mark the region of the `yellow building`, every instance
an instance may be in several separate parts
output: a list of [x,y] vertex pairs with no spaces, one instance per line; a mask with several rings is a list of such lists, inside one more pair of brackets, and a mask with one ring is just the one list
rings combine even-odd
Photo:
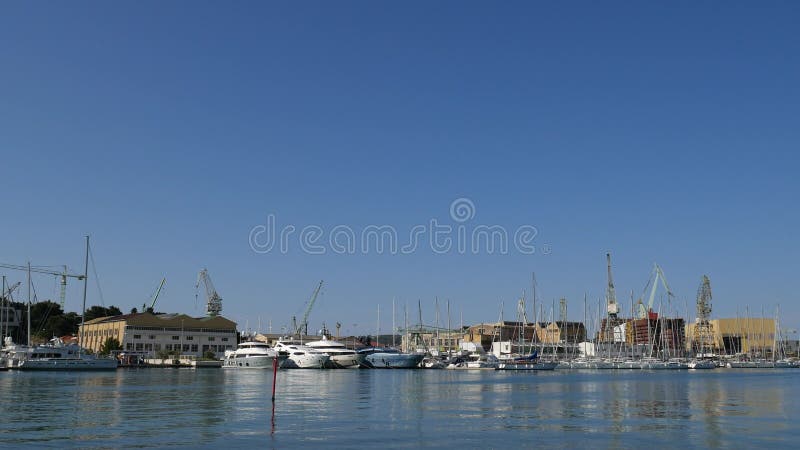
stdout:
[[154,314],[147,312],[97,318],[86,322],[79,331],[82,347],[98,352],[109,337],[118,340],[125,351],[142,352],[153,358],[161,350],[188,355],[202,356],[207,351],[214,352],[217,357],[223,357],[225,350],[235,349],[237,342],[236,323],[220,316],[195,318],[182,314]]
[[[771,354],[775,345],[776,323],[774,319],[760,318],[727,318],[710,320],[712,338],[714,345],[713,352],[733,355],[737,353],[760,354]],[[692,350],[693,343],[691,338],[694,334],[696,323],[690,323],[685,326],[687,339],[686,346],[687,350]]]

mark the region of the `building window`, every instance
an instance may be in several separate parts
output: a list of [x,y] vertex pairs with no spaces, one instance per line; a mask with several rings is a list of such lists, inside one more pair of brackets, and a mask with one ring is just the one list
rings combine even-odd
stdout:
[[183,344],[183,348],[182,351],[184,352],[188,352],[190,347],[189,344]]
[[198,350],[198,345],[196,344],[192,344],[191,346],[191,350],[189,351],[193,352],[197,352]]
[[136,343],[135,345],[135,349],[138,351],[142,351],[143,349],[143,344],[141,343]]
[[165,350],[168,351],[172,351],[173,349],[173,348],[172,344],[165,344]]
[[173,335],[172,338],[172,340],[176,340],[176,341],[180,339],[180,336],[176,335]]
[[131,343],[127,343],[126,346],[126,350],[131,351],[133,350],[133,344]]
[[193,336],[186,336],[186,340],[188,341],[192,341],[193,340]]
[[141,335],[135,334],[133,336],[134,339],[141,339]]
[[149,339],[151,340],[155,340],[155,335],[149,335]]
[[156,352],[161,350],[161,344],[155,343],[157,344],[153,344],[153,350],[156,351]]
[[153,349],[152,344],[148,343],[144,345],[144,350],[147,351],[152,351]]
[[208,339],[209,342],[213,342],[215,341],[215,337],[211,336],[209,336]]
[[223,337],[220,339],[224,342],[228,342],[228,338],[227,337]]

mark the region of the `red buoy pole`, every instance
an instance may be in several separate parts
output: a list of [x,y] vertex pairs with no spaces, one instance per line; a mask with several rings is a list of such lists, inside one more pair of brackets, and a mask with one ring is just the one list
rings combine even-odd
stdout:
[[275,398],[276,382],[278,367],[278,359],[277,355],[276,355],[273,360],[273,376],[272,397],[272,401],[274,404]]

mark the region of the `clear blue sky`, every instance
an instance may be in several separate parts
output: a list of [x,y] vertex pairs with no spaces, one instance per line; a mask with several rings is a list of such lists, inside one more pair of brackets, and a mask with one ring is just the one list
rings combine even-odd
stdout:
[[[82,271],[82,235],[90,233],[105,303],[127,310],[146,301],[163,275],[168,281],[157,310],[202,314],[202,300],[195,306],[195,273],[207,266],[224,300],[224,313],[244,326],[272,320],[274,331],[300,312],[318,279],[328,284],[311,317],[311,330],[340,321],[345,332],[374,332],[377,304],[382,304],[384,332],[390,328],[391,297],[413,305],[421,298],[426,322],[433,322],[433,298],[450,299],[454,323],[462,310],[465,322],[496,320],[503,299],[507,317],[513,317],[515,300],[536,272],[543,301],[567,297],[572,318],[581,318],[584,292],[595,306],[605,287],[605,251],[613,251],[618,293],[627,302],[631,288],[640,295],[654,261],[662,265],[683,309],[685,300],[693,317],[693,301],[702,274],[712,277],[715,316],[732,316],[746,308],[771,316],[779,301],[789,328],[800,324],[797,285],[800,219],[797,181],[800,128],[800,8],[796,2],[623,2],[520,3],[420,2],[144,2],[5,2],[0,9],[0,161],[3,183],[0,228],[0,263],[67,264]],[[404,232],[433,218],[449,224],[449,204],[458,197],[470,198],[478,209],[470,225],[536,226],[536,245],[550,247],[550,254],[436,254],[428,250],[408,255],[306,255],[295,246],[287,253],[254,254],[248,243],[249,231],[272,213],[281,225],[392,225]],[[52,278],[36,278],[41,297],[56,295]],[[70,286],[67,309],[80,309],[80,289]],[[92,282],[89,302],[101,302]]]

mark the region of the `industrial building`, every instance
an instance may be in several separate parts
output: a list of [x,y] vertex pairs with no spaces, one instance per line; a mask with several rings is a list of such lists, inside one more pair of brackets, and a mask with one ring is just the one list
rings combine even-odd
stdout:
[[151,358],[155,358],[159,352],[164,351],[178,353],[184,355],[202,356],[205,352],[212,352],[218,357],[223,357],[225,351],[235,349],[237,344],[237,336],[236,323],[221,316],[194,318],[183,314],[156,314],[145,312],[98,318],[88,321],[80,328],[79,335],[83,341],[80,345],[98,353],[108,338],[116,338],[120,343],[124,351],[142,353]]
[[[771,356],[776,346],[776,331],[776,320],[767,318],[725,318],[709,320],[711,340],[713,344],[713,353],[730,355],[739,354],[748,354],[758,356]],[[691,323],[686,326],[686,336],[695,336],[696,323]],[[690,339],[686,344],[687,351],[693,347],[693,343]]]

